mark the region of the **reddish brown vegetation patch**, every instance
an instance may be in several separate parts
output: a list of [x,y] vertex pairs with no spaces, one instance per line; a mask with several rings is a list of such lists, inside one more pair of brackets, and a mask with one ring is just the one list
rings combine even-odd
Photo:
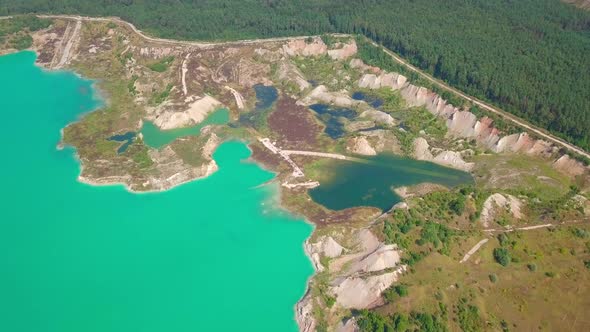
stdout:
[[269,126],[272,131],[277,134],[279,146],[288,149],[303,149],[313,147],[317,145],[317,136],[320,131],[320,128],[313,118],[310,112],[304,107],[296,104],[295,100],[289,97],[281,97],[277,103],[276,110],[269,115],[268,122]]
[[257,162],[262,164],[266,168],[271,169],[277,171],[283,160],[279,156],[274,154],[260,144],[256,143],[248,145],[252,151],[251,158]]

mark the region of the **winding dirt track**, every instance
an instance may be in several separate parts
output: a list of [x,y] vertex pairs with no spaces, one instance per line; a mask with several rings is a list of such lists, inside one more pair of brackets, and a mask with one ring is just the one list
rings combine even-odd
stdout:
[[588,158],[590,158],[590,154],[584,150],[561,139],[529,124],[523,120],[511,114],[494,107],[476,98],[471,97],[439,80],[425,73],[421,70],[415,67],[391,51],[373,41],[369,40],[370,43],[377,47],[381,48],[396,61],[411,70],[419,74],[419,75],[443,89],[453,93],[462,98],[492,113],[496,114],[518,126],[534,133],[545,139],[576,153]]
[[[424,72],[410,64],[399,56],[381,45],[369,40],[375,46],[381,48],[396,61],[410,70],[415,72],[432,83],[447,91],[451,92],[464,99],[475,104],[484,109],[500,116],[504,119],[547,140],[572,152],[576,153],[590,159],[590,154],[582,149],[540,129],[511,114],[494,107],[476,98],[469,96]],[[201,48],[208,48],[216,46],[229,45],[242,45],[295,40],[307,38],[308,36],[285,37],[222,42],[202,42],[174,40],[152,37],[145,34],[131,23],[122,20],[116,17],[108,17],[102,18],[68,15],[38,15],[38,17],[88,21],[111,21],[126,25],[141,37],[149,41],[173,45],[186,45]],[[332,34],[335,36],[353,36],[348,34]],[[0,19],[6,19],[11,17],[0,17]]]

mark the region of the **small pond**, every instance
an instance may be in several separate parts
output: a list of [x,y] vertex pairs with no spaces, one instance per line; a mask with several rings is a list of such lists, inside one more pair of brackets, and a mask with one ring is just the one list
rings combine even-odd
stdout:
[[162,130],[160,129],[150,121],[144,121],[141,132],[145,144],[150,147],[158,149],[168,144],[181,137],[199,135],[202,128],[208,125],[220,125],[228,123],[229,119],[229,110],[225,108],[221,108],[211,113],[200,123],[191,127],[168,130]]
[[278,97],[278,91],[275,87],[271,86],[266,86],[261,84],[257,84],[253,86],[255,92],[257,101],[256,102],[254,110],[246,113],[241,114],[239,120],[241,124],[250,126],[256,128],[261,125],[271,109]]
[[372,106],[374,108],[380,108],[383,104],[383,100],[380,98],[358,91],[352,94],[352,98],[355,100],[361,100]]
[[309,108],[314,111],[319,119],[323,122],[326,127],[324,131],[327,135],[334,139],[337,139],[345,135],[345,130],[346,120],[351,120],[357,117],[357,113],[352,109],[323,104],[312,104]]
[[308,192],[314,201],[332,210],[340,210],[360,206],[370,206],[379,208],[385,211],[402,200],[393,190],[395,188],[423,183],[433,183],[451,187],[472,183],[473,179],[469,173],[445,167],[429,162],[415,160],[392,155],[385,154],[372,157],[366,157],[363,162],[343,161],[328,161],[323,171],[328,175],[326,180],[320,180],[321,185]]
[[126,132],[126,133],[109,137],[110,138],[106,139],[110,141],[123,142],[123,144],[121,144],[117,150],[118,155],[119,154],[124,153],[132,143],[135,137],[136,137],[136,133],[134,132]]

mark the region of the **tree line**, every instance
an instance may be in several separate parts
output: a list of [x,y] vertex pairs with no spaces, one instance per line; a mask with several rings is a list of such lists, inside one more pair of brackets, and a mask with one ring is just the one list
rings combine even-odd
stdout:
[[327,33],[336,32],[362,34],[400,54],[413,64],[469,94],[490,102],[590,151],[590,13],[555,0],[442,0],[435,2],[427,0],[137,0],[28,0],[0,0],[0,16],[24,13],[45,13],[78,14],[94,16],[118,16],[153,34],[168,38],[210,40],[224,40]]

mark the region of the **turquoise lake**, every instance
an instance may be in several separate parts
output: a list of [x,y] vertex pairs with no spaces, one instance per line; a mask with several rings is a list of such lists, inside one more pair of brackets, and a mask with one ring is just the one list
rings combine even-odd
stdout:
[[306,280],[313,272],[311,264],[304,254],[302,244],[312,231],[311,226],[274,207],[276,187],[259,185],[273,178],[273,174],[246,160],[250,153],[244,143],[232,142],[224,144],[213,154],[221,169],[208,178],[190,183],[166,192],[149,194],[132,194],[120,186],[95,187],[77,182],[80,166],[72,149],[57,150],[61,129],[98,105],[90,81],[83,80],[69,72],[46,72],[34,66],[35,55],[29,51],[0,57],[0,109],[3,119],[0,135],[4,144],[0,175],[2,186],[0,229],[0,331],[20,332],[245,331],[297,331],[293,306],[304,293]]
[[210,125],[220,125],[228,123],[230,118],[228,109],[222,108],[211,113],[200,123],[191,127],[168,130],[161,130],[155,125],[152,122],[145,120],[141,129],[141,132],[143,136],[144,143],[150,147],[158,149],[172,142],[178,138],[187,136],[198,135],[203,127]]

